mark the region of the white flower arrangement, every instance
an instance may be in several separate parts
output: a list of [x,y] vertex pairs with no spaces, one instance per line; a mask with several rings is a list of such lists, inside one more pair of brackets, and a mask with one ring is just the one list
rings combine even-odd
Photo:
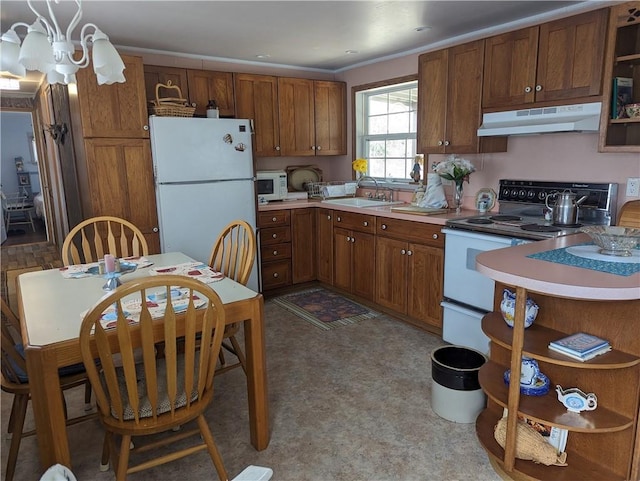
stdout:
[[454,155],[451,155],[445,160],[433,166],[434,171],[441,177],[448,180],[453,181],[458,185],[461,185],[463,181],[469,182],[469,177],[471,173],[475,172],[475,168],[471,162],[465,159],[460,158]]

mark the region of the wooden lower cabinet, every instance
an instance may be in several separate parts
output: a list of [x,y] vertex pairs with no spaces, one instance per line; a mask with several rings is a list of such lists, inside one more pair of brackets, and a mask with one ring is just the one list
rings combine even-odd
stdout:
[[443,291],[443,273],[444,263],[443,236],[440,232],[440,226],[390,219],[379,218],[377,227],[375,272],[376,286],[375,303],[408,317],[422,326],[440,333],[442,328],[442,309],[440,305]]
[[305,208],[303,209],[292,209],[291,214],[292,259],[292,284],[308,282],[316,280],[316,246],[315,237],[316,223],[315,208]]
[[333,258],[334,254],[333,233],[333,219],[334,211],[329,209],[320,208],[316,210],[316,231],[315,229],[316,245],[317,273],[317,280],[333,286],[334,279],[333,272]]
[[260,258],[261,268],[262,290],[267,291],[291,285],[292,281],[291,260],[292,252],[290,220],[291,216],[290,210],[279,210],[258,213],[258,223],[260,242]]

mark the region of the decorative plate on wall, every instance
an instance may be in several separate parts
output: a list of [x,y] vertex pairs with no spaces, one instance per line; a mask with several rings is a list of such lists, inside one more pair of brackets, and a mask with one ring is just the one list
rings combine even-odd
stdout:
[[301,191],[299,192],[307,191],[306,185],[310,182],[322,182],[322,170],[313,165],[308,165],[306,166],[290,166],[286,168],[288,180],[288,186],[290,191]]
[[477,192],[476,197],[476,209],[480,210],[480,205],[479,205],[482,201],[486,202],[486,210],[488,211],[492,210],[495,205],[496,199],[496,193],[493,189],[489,188],[482,188]]

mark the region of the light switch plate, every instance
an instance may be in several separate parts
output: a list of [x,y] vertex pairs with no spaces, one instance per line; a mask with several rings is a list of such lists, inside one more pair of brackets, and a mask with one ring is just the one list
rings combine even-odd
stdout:
[[640,197],[640,178],[628,178],[626,186],[626,197]]

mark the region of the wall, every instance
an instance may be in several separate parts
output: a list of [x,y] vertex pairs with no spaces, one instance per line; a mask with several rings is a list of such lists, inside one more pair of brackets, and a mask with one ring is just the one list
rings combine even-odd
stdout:
[[33,135],[33,128],[32,117],[30,113],[1,111],[0,116],[1,165],[0,178],[3,192],[8,193],[17,192],[19,188],[15,162],[14,157],[23,157],[23,172],[30,176],[32,192],[40,192],[38,165],[32,162],[32,154],[30,148],[29,136]]

